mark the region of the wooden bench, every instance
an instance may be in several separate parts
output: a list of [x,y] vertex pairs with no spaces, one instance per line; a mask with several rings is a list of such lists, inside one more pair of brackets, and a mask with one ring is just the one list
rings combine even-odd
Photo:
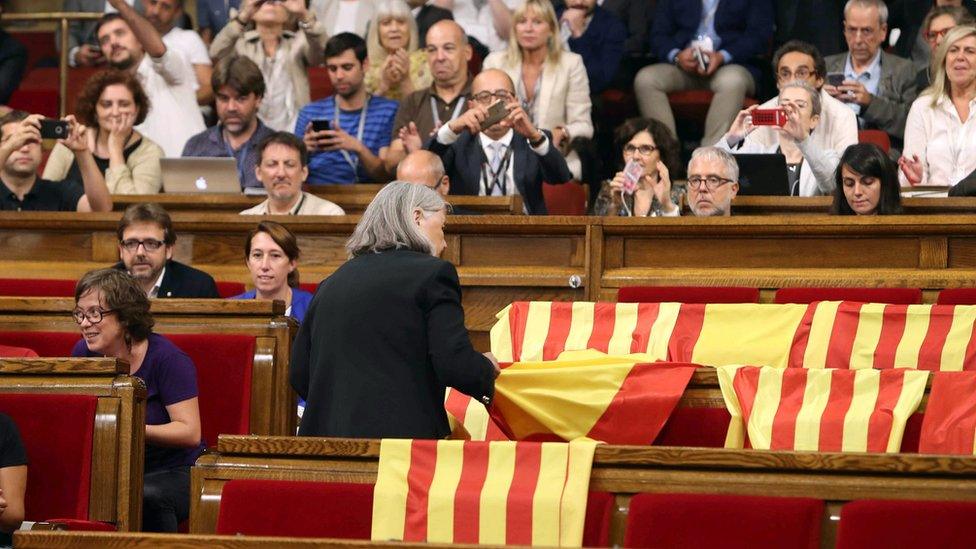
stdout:
[[[288,381],[288,368],[292,341],[297,329],[296,321],[284,315],[284,303],[259,300],[201,300],[160,299],[152,301],[152,311],[156,323],[154,330],[163,334],[195,334],[202,338],[236,335],[254,339],[250,373],[250,394],[242,398],[242,404],[249,404],[248,432],[255,434],[293,434],[296,428],[296,398]],[[56,350],[67,356],[72,344],[80,338],[77,324],[70,314],[75,302],[70,298],[20,298],[0,297],[0,339],[8,344],[17,344],[8,334],[31,332],[43,343],[55,339]],[[207,379],[199,371],[204,365],[198,360],[198,379]],[[219,395],[220,386],[210,388]]]
[[[0,409],[9,410],[10,403],[3,399],[26,395],[86,395],[96,398],[93,418],[90,467],[90,479],[79,479],[81,483],[90,485],[88,498],[86,517],[30,516],[31,507],[47,508],[53,504],[43,490],[60,491],[58,499],[71,498],[71,487],[62,485],[56,477],[45,479],[43,463],[75,458],[68,453],[62,453],[55,448],[61,442],[55,432],[50,435],[54,455],[29,455],[27,521],[67,518],[113,523],[120,531],[138,530],[141,526],[146,390],[142,381],[128,375],[128,364],[114,359],[0,359]],[[21,433],[28,447],[32,446],[28,439],[43,433],[44,423],[28,430],[27,425],[21,425]],[[32,498],[42,498],[40,503],[30,503]]]
[[[833,198],[829,196],[803,197],[775,196],[738,196],[733,200],[732,211],[736,216],[755,215],[823,215],[829,213]],[[918,215],[976,214],[976,197],[902,197],[902,205],[906,214]]]
[[[19,531],[14,534],[14,543],[17,548],[34,549],[72,548],[81,549],[102,549],[106,547],[112,547],[117,549],[173,546],[232,549],[284,548],[305,549],[318,549],[330,547],[342,549],[428,549],[438,546],[422,543],[378,542],[354,540],[216,535],[157,534],[143,533],[64,532],[60,531]],[[452,547],[463,547],[488,549],[498,546],[484,545],[452,545]]]
[[[613,446],[597,446],[589,489],[615,493],[619,509],[612,520],[611,543],[621,543],[628,500],[634,493],[651,492],[710,493],[809,497],[825,499],[829,507],[823,522],[825,547],[833,547],[838,509],[846,501],[868,498],[928,500],[976,500],[976,457],[781,452],[745,450]],[[202,456],[191,472],[191,534],[214,533],[222,486],[233,479],[262,479],[375,483],[380,444],[378,440],[274,437],[222,437],[217,452]]]

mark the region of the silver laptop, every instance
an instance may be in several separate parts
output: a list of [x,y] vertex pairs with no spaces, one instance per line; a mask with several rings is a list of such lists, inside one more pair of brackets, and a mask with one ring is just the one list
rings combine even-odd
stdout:
[[162,177],[162,185],[164,193],[230,193],[237,194],[241,193],[241,184],[238,177],[237,164],[235,158],[209,158],[187,157],[183,158],[160,158]]

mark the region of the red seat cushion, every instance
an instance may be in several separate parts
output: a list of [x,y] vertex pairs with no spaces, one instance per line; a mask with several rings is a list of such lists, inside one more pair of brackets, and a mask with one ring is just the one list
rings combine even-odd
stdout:
[[221,497],[216,530],[216,534],[303,537],[322,537],[370,540],[373,502],[373,484],[261,480],[231,480],[224,485]]
[[610,547],[610,529],[615,503],[613,494],[608,492],[591,492],[588,495],[582,542],[582,547]]
[[76,281],[59,279],[22,279],[0,278],[0,296],[41,297],[73,297],[76,286]]
[[836,549],[860,549],[868,547],[883,547],[887,549],[943,548],[972,547],[976,538],[976,502],[885,500],[861,500],[848,503],[841,508]]
[[52,394],[0,394],[0,411],[11,417],[17,425],[27,453],[29,471],[26,495],[26,521],[41,521],[56,517],[88,520],[94,426],[97,397],[88,395]]
[[313,283],[303,283],[299,284],[299,288],[314,294],[318,288],[319,282]]
[[29,348],[0,345],[0,357],[7,358],[25,358],[39,357],[38,353]]
[[684,407],[676,407],[653,443],[656,446],[679,446],[720,448],[724,447],[731,416],[726,408]]
[[578,216],[586,214],[587,196],[587,190],[580,184],[572,181],[562,184],[553,184],[543,183],[543,189],[544,201],[549,215],[574,215]]
[[976,305],[976,288],[952,288],[941,290],[938,295],[936,303],[950,305]]
[[776,291],[774,302],[780,304],[792,303],[797,304],[807,304],[817,301],[849,301],[894,304],[921,304],[922,292],[917,288],[844,288],[782,288]]
[[688,303],[757,303],[759,299],[759,289],[749,287],[706,287],[684,286],[671,287],[655,286],[633,286],[631,287],[621,287],[618,291],[618,302],[633,303],[675,302]]
[[858,143],[868,143],[873,144],[881,148],[885,153],[889,152],[891,145],[890,136],[884,130],[867,129],[867,130],[858,130]]
[[11,37],[18,41],[26,47],[28,52],[28,59],[27,68],[29,69],[42,59],[58,59],[58,52],[56,46],[55,33],[48,31],[44,32],[22,31],[10,32]]
[[182,350],[193,360],[197,373],[202,434],[205,442],[211,446],[216,445],[218,434],[250,434],[250,413],[253,360],[255,349],[255,337],[250,335],[186,334],[167,334],[166,337]]
[[221,298],[228,298],[239,295],[245,292],[245,284],[238,282],[218,281],[216,282],[218,293]]
[[818,549],[820,542],[821,522],[824,510],[823,500],[803,498],[702,494],[658,494],[642,493],[631,498],[624,547],[684,548],[699,547],[762,549],[767,548],[786,549],[791,548]]
[[333,94],[333,89],[331,81],[329,77],[327,67],[323,66],[314,66],[308,68],[308,74],[310,90],[310,96],[313,101],[324,98]]
[[81,338],[79,332],[68,332],[24,331],[22,332],[0,332],[0,344],[29,348],[35,351],[40,357],[69,357],[74,344]]
[[[701,124],[703,124],[710,106],[714,97],[714,93],[709,90],[697,89],[699,90],[690,90],[668,93],[668,99],[675,117],[678,119],[690,119]],[[746,97],[743,101],[743,108],[749,107],[758,103],[754,98]]]

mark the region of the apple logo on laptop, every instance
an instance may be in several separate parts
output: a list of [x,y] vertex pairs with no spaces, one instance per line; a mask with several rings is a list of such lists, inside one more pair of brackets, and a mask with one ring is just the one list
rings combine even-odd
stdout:
[[195,183],[197,189],[202,191],[207,189],[208,185],[208,184],[205,178],[201,176],[195,182]]

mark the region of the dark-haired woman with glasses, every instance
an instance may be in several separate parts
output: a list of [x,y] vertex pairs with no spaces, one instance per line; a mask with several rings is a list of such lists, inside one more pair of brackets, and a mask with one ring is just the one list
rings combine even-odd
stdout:
[[[655,119],[633,118],[623,123],[615,132],[616,147],[621,153],[620,169],[611,181],[605,181],[594,204],[593,214],[603,216],[679,216],[680,193],[672,187],[670,174],[679,170],[678,142],[665,125]],[[632,162],[640,167],[640,178],[628,186],[628,175],[624,170]]]
[[130,374],[143,380],[147,388],[143,506],[143,532],[176,532],[178,524],[189,517],[190,468],[204,449],[202,439],[195,367],[190,358],[165,337],[152,332],[154,322],[146,294],[129,274],[113,269],[102,269],[86,273],[76,285],[74,319],[79,325],[83,339],[73,347],[72,356],[106,356],[125,360],[130,366]]

